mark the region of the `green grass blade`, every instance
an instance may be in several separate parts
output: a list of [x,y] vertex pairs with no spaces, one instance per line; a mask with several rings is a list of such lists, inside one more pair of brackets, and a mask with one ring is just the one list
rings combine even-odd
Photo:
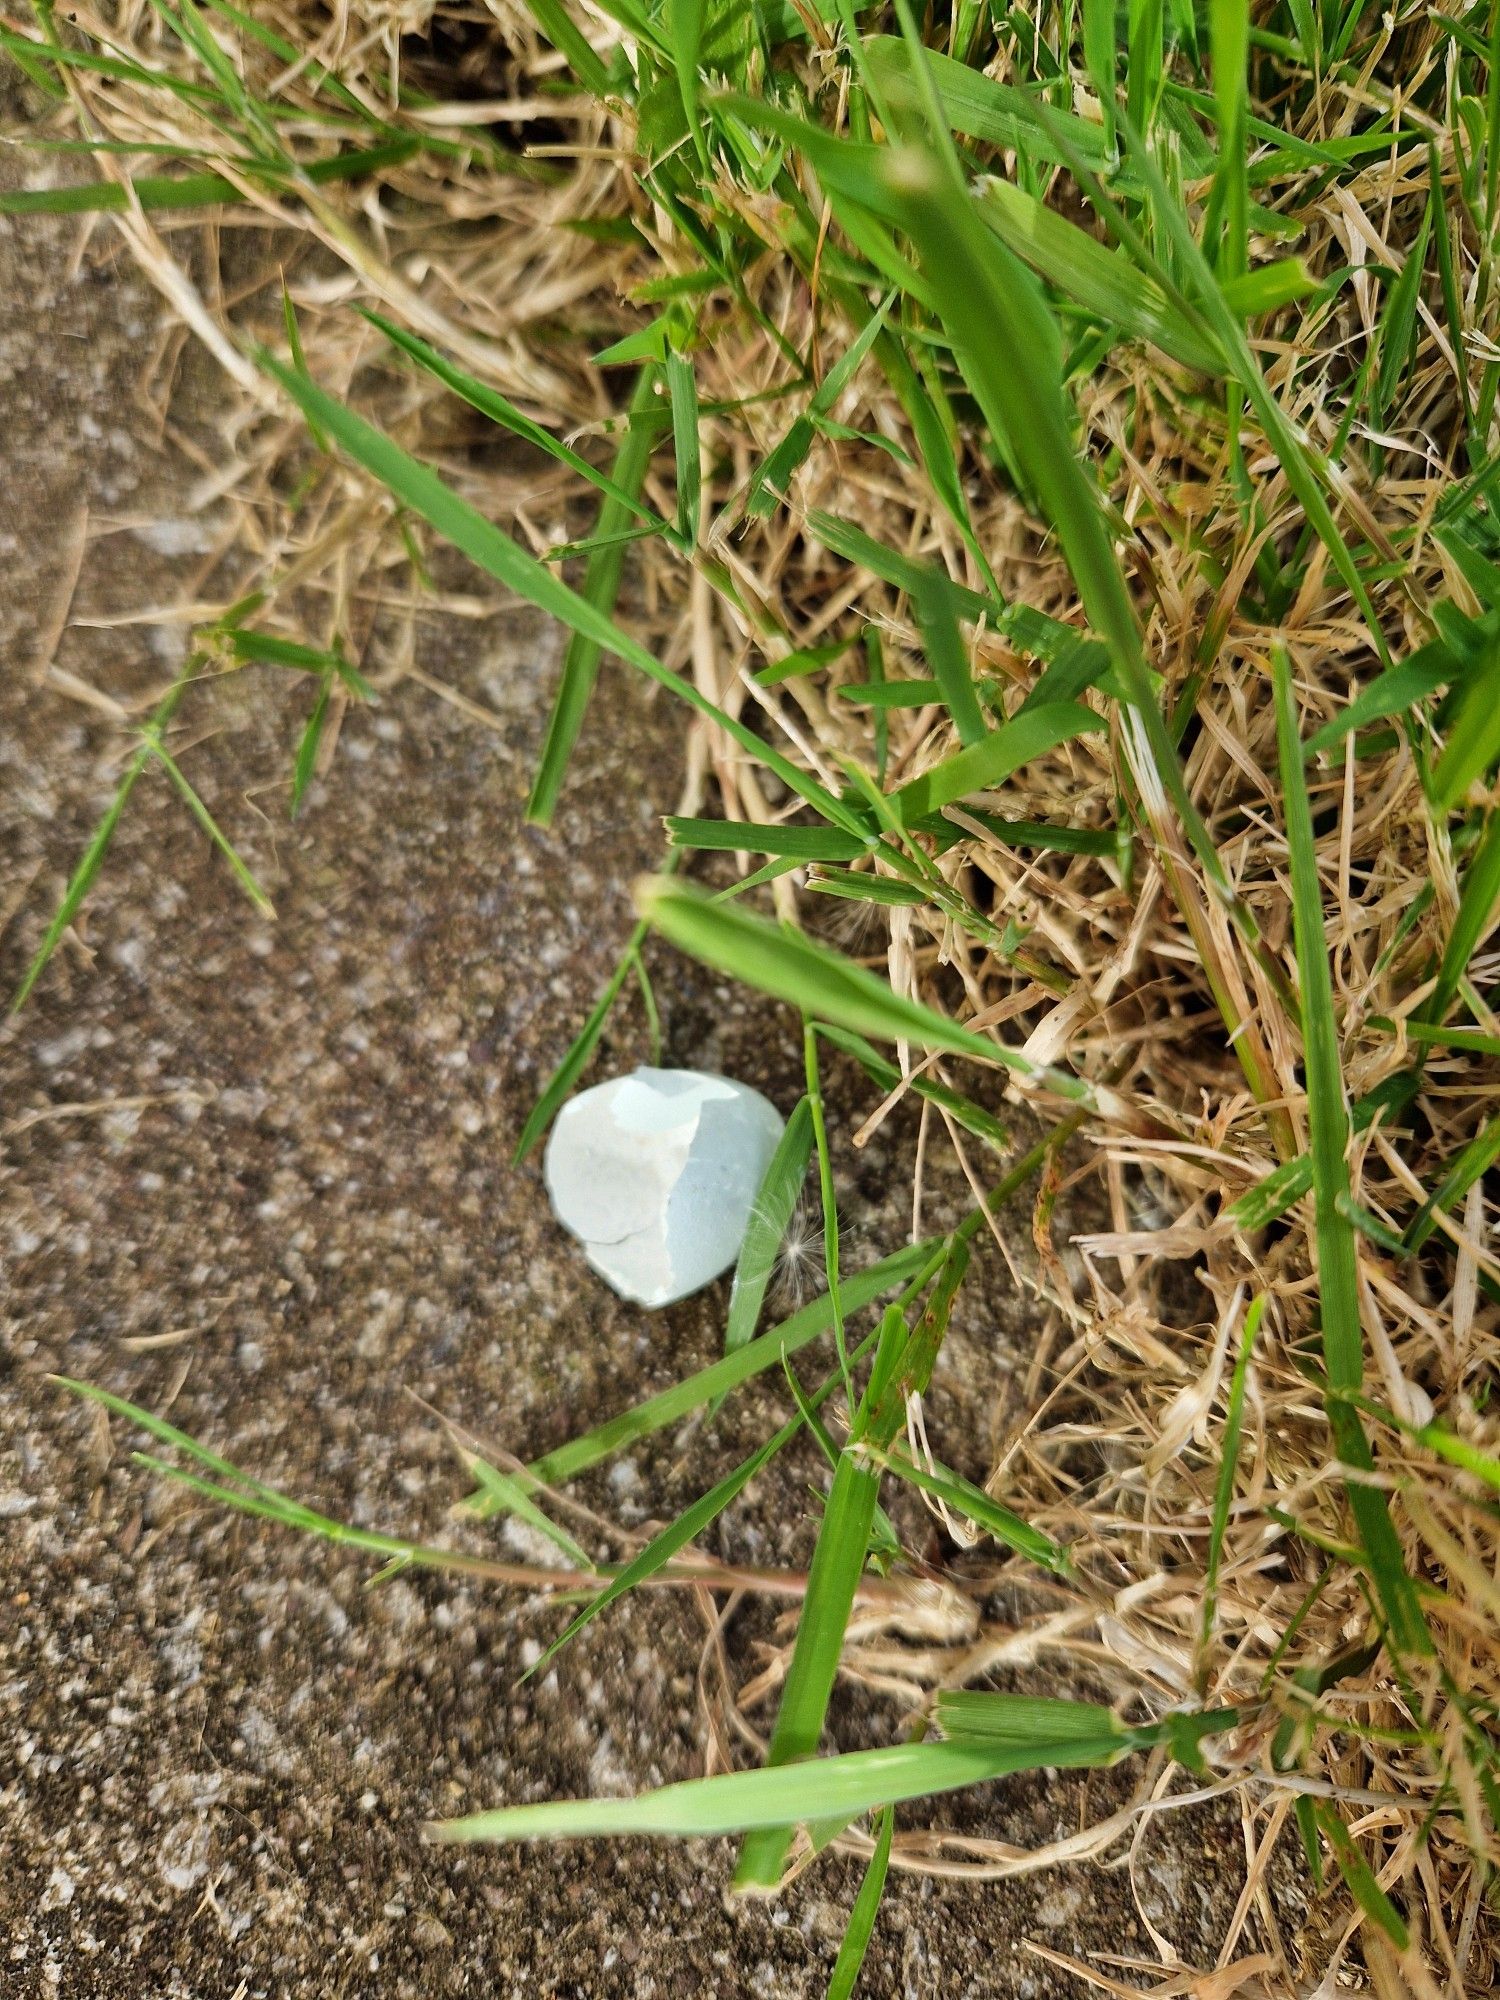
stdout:
[[571,17],[564,0],[525,0],[543,35],[565,59],[585,88],[598,98],[606,97],[609,89],[609,74],[603,62]]
[[829,820],[852,828],[849,811],[742,721],[725,713],[687,680],[661,664],[603,609],[602,605],[572,590],[512,539],[453,491],[441,478],[356,413],[267,354],[260,355],[262,365],[309,418],[321,424],[330,437],[399,499],[488,574],[601,650],[615,654],[723,728],[730,737]]
[[1113,1761],[1131,1748],[1135,1739],[1107,1706],[1061,1697],[1024,1695],[985,1690],[942,1689],[937,1696],[936,1721],[946,1740],[1022,1747],[1035,1742],[1073,1742],[1100,1763]]
[[913,605],[924,642],[924,649],[942,699],[951,716],[962,743],[967,746],[982,742],[986,733],[985,718],[976,693],[968,657],[959,629],[950,592],[940,584],[920,587],[914,594]]
[[1356,1903],[1402,1953],[1410,1947],[1410,1934],[1406,1923],[1383,1890],[1336,1811],[1322,1800],[1313,1801],[1313,1812],[1317,1827],[1327,1841],[1347,1888]]
[[712,1524],[795,1434],[803,1427],[800,1411],[727,1476],[664,1528],[589,1601],[529,1670],[528,1677],[539,1673],[599,1615],[624,1596],[643,1585]]
[[14,1015],[23,1007],[36,983],[77,914],[97,876],[134,786],[155,754],[157,737],[175,710],[202,661],[193,657],[151,716],[139,748],[133,753],[112,799],[70,879],[61,902],[11,1002],[9,1012]]
[[687,1781],[633,1798],[595,1798],[516,1806],[435,1824],[429,1831],[433,1838],[451,1843],[627,1836],[709,1837],[838,1818],[847,1822],[862,1813],[911,1799],[950,1792],[1025,1769],[1090,1767],[1106,1761],[1097,1747],[1035,1740],[1027,1745],[921,1742]]
[[972,746],[945,759],[892,795],[891,804],[901,824],[907,827],[976,792],[996,788],[1022,766],[1082,734],[1105,730],[1105,719],[1081,704],[1066,701],[1024,710]]
[[144,745],[131,757],[110,804],[100,821],[67,886],[62,898],[10,1004],[11,1015],[21,1010],[61,940],[78,913],[100,869],[133,788],[152,755],[151,746]]
[[[840,1659],[846,1627],[865,1560],[878,1497],[880,1479],[847,1452],[840,1457],[826,1503],[793,1652],[768,1753],[768,1767],[775,1768],[815,1755]],[[772,1887],[781,1877],[793,1829],[788,1825],[766,1827],[746,1841],[735,1876],[736,1887]]]
[[872,841],[834,828],[678,817],[671,814],[664,819],[671,843],[675,848],[754,853],[788,857],[803,861],[839,862],[858,859],[870,851]]
[[1093,1094],[1082,1080],[1036,1065],[1004,1045],[972,1033],[924,1005],[899,995],[885,982],[827,948],[685,887],[657,878],[639,885],[638,902],[646,919],[680,949],[751,986],[797,1007],[805,1014],[877,1039],[910,1039],[923,1048],[940,1049],[998,1063],[1036,1079],[1057,1094],[1085,1103]]
[[[528,417],[516,405],[451,362],[428,343],[369,308],[360,307],[361,314],[423,370],[493,422],[541,450],[616,502],[620,511],[660,531],[669,525],[648,505],[641,501],[639,479],[632,485],[599,471],[581,454]],[[656,402],[654,392],[642,401],[639,413],[632,406],[631,417],[656,412]],[[644,441],[648,457],[654,426],[643,422]],[[622,458],[636,427],[632,420],[622,447]]]
[[795,1106],[759,1187],[735,1270],[726,1325],[725,1350],[728,1354],[750,1344],[779,1251],[805,1183],[813,1145],[811,1108],[805,1095]]
[[878,1816],[875,1846],[853,1906],[826,1994],[826,2000],[851,2000],[869,1946],[888,1869],[894,1824],[893,1808],[885,1807]]
[[[1350,1135],[1324,923],[1323,894],[1288,657],[1279,647],[1273,655],[1277,728],[1292,885],[1294,933],[1300,984],[1323,1351],[1329,1386],[1327,1414],[1340,1459],[1356,1474],[1373,1469],[1371,1449],[1352,1403],[1363,1385],[1364,1355],[1354,1230],[1346,1211],[1351,1192],[1346,1154]],[[1393,1641],[1399,1651],[1425,1653],[1431,1645],[1383,1491],[1356,1478],[1348,1483],[1348,1496]]]
[[853,1057],[884,1094],[897,1089],[904,1081],[910,1089],[947,1111],[960,1125],[1004,1153],[1009,1151],[1012,1136],[1003,1122],[969,1098],[930,1076],[915,1074],[905,1079],[896,1064],[880,1054],[867,1039],[838,1027],[825,1024],[818,1027],[820,1036]]
[[1218,112],[1218,164],[1210,213],[1221,218],[1218,266],[1227,277],[1245,273],[1249,260],[1248,112],[1249,0],[1210,0],[1209,19],[1214,93]]
[[[659,432],[647,419],[658,411],[659,365],[649,361],[639,371],[630,401],[627,428],[614,463],[613,481],[622,498],[607,497],[600,510],[596,534],[602,545],[589,555],[581,594],[604,618],[612,617],[623,577],[626,543],[609,539],[624,532],[643,485]],[[595,682],[604,648],[595,636],[574,632],[566,649],[560,682],[527,808],[528,821],[550,826]]]
[[880,1454],[877,1462],[905,1482],[941,1501],[954,1513],[965,1517],[1001,1543],[1056,1575],[1071,1575],[1071,1563],[1065,1548],[995,1500],[981,1488],[941,1464],[921,1465],[897,1452]]
[[1421,1010],[1424,1023],[1441,1024],[1471,962],[1492,926],[1500,899],[1500,807],[1488,812],[1482,836],[1465,872],[1457,914],[1442,957],[1433,993]]
[[[541,1457],[528,1468],[539,1484],[557,1485],[571,1479],[620,1450],[711,1403],[765,1370],[775,1368],[833,1328],[832,1303],[825,1293],[763,1335]],[[849,1317],[889,1291],[931,1273],[942,1255],[941,1243],[926,1240],[907,1247],[842,1280],[841,1305]]]
[[1462,1148],[1438,1187],[1428,1198],[1406,1232],[1403,1245],[1409,1254],[1420,1250],[1437,1226],[1436,1216],[1451,1209],[1500,1158],[1500,1115],[1485,1124]]
[[299,744],[294,763],[290,805],[290,816],[296,818],[307,787],[313,775],[330,705],[333,682],[330,676],[324,678]]
[[891,878],[856,872],[819,870],[808,874],[806,886],[809,891],[886,907],[919,907],[930,901],[930,893],[926,888]]
[[[1058,144],[1058,131],[1065,133],[1070,146],[1101,171],[1109,166],[1113,143],[1100,125],[1070,112],[1046,112],[1028,92],[990,77],[935,50],[925,50],[920,58],[936,89],[946,124],[959,133],[1024,155],[1027,159],[1055,166],[1071,164],[1067,148]],[[911,90],[917,60],[912,49],[897,37],[877,35],[864,40],[864,56],[875,76],[886,90]]]
[[1306,740],[1305,755],[1310,758],[1334,748],[1347,734],[1404,712],[1462,674],[1465,662],[1441,637],[1420,648],[1412,657],[1381,672],[1346,706]]
[[689,549],[697,547],[699,539],[702,503],[699,413],[696,380],[690,359],[674,345],[668,352],[665,367],[670,406],[676,466],[678,503],[677,532]]
[[1097,487],[1077,457],[1064,398],[1057,331],[1029,273],[984,227],[952,162],[910,146],[889,153],[882,164],[888,187],[914,242],[966,378],[996,435],[1004,438],[1058,533],[1092,628],[1105,640],[1128,695],[1136,778],[1148,796],[1164,793],[1184,828],[1211,885],[1242,926],[1249,923],[1190,796],[1152,684],[1128,591],[1114,555]]
[[476,1455],[467,1457],[467,1468],[483,1498],[483,1504],[472,1509],[486,1518],[507,1514],[516,1516],[559,1549],[568,1560],[586,1573],[599,1567],[595,1561],[570,1534],[556,1523],[538,1506],[521,1480],[498,1469]]
[[224,857],[248,898],[263,916],[275,918],[275,910],[270,898],[259,884],[252,872],[214,820],[207,807],[157,736],[152,735],[149,742],[150,752],[162,765],[199,825]]
[[1487,671],[1476,671],[1467,682],[1450,725],[1448,739],[1431,781],[1434,804],[1442,811],[1452,810],[1500,757],[1500,703],[1495,696],[1500,647],[1492,647]]
[[1075,304],[1128,336],[1150,344],[1187,367],[1210,376],[1224,376],[1228,367],[1221,347],[1177,301],[1123,256],[1104,247],[1079,227],[1012,183],[991,177],[981,184],[977,205],[982,218],[1007,247]]
[[1214,1629],[1217,1612],[1218,1583],[1224,1542],[1233,1495],[1244,1416],[1244,1408],[1250,1361],[1266,1302],[1264,1294],[1253,1298],[1245,1317],[1240,1346],[1230,1386],[1220,1450],[1220,1465],[1212,1511],[1199,1640],[1200,1654],[1206,1654]]

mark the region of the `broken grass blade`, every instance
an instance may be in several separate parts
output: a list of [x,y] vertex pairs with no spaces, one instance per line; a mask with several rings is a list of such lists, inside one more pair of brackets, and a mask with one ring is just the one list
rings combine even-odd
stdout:
[[1057,1696],[1038,1696],[987,1690],[951,1688],[938,1691],[934,1719],[946,1740],[1023,1747],[1029,1743],[1071,1741],[1111,1759],[1127,1752],[1137,1739],[1105,1705]]
[[332,675],[324,677],[300,740],[294,763],[290,804],[290,817],[296,818],[308,785],[314,773],[329,710],[333,683]]

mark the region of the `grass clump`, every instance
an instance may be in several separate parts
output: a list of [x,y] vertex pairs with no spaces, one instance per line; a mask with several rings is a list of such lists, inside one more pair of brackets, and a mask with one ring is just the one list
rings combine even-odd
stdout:
[[[1497,1307],[1500,540],[1495,527],[1500,63],[1483,9],[1190,5],[1117,10],[650,0],[505,5],[486,55],[508,123],[464,111],[379,14],[348,48],[298,14],[161,2],[152,15],[5,31],[4,42],[92,151],[100,180],[9,204],[108,215],[249,398],[238,497],[302,510],[253,600],[210,629],[224,671],[261,659],[320,678],[291,790],[304,791],[328,704],[359,692],[343,632],[276,633],[337,552],[418,581],[441,540],[571,631],[531,813],[556,814],[602,660],[648,676],[682,703],[697,772],[714,775],[668,824],[674,861],[714,847],[745,858],[735,888],[712,897],[671,871],[640,889],[641,931],[520,1142],[528,1150],[582,1067],[649,929],[796,1010],[808,1058],[796,1162],[833,1184],[818,1061],[835,1047],[953,1146],[978,1193],[977,1147],[1006,1169],[957,1232],[851,1274],[826,1200],[826,1293],[775,1331],[752,1338],[770,1247],[758,1239],[721,1362],[513,1478],[482,1481],[480,1512],[528,1506],[602,1456],[830,1335],[824,1377],[746,1463],[597,1587],[571,1631],[635,1585],[705,1577],[689,1546],[774,1454],[811,1433],[834,1464],[809,1574],[757,1583],[802,1597],[765,1763],[632,1800],[498,1808],[442,1830],[464,1840],[634,1832],[743,1833],[738,1882],[764,1890],[833,1842],[870,1858],[832,1990],[851,1991],[888,1866],[992,1876],[1049,1859],[901,1825],[905,1801],[1023,1768],[1140,1761],[1139,1811],[1151,1811],[1172,1764],[1241,1804],[1250,1866],[1225,1963],[1256,1934],[1255,1977],[1293,1993],[1360,1961],[1377,1991],[1489,1991],[1500,1967]],[[1049,1319],[1033,1400],[980,1489],[926,1452],[920,1400],[985,1224],[1045,1166],[1038,1233],[1071,1138],[1110,1218],[1036,1279]],[[818,1758],[834,1678],[875,1672],[848,1620],[859,1594],[912,1586],[878,1498],[888,1478],[922,1489],[963,1548],[945,1571],[952,1637],[879,1680],[909,1695],[887,1747]],[[349,271],[370,315],[300,306],[291,341],[210,314],[155,221],[235,201]],[[454,395],[539,453],[594,514],[579,536],[549,544],[425,441]],[[1117,1694],[1113,1709],[973,1689],[999,1657],[984,1607],[1024,1579],[1044,1670],[1087,1658]],[[1303,1936],[1284,1934],[1261,1888],[1289,1819],[1328,1903]],[[988,1065],[1048,1134],[1018,1161],[973,1080]],[[1185,1262],[1207,1297],[1206,1335],[1186,1335],[1166,1302]],[[865,953],[828,943],[825,895],[867,909]],[[233,1505],[298,1512],[216,1460],[208,1483]],[[33,972],[94,881],[114,819],[102,826]],[[124,787],[154,758],[175,773],[158,713]],[[380,190],[387,240],[369,235],[354,184]],[[795,1193],[783,1159],[764,1207],[783,1224]],[[394,252],[420,232],[426,284]],[[863,1339],[854,1316],[904,1285]]]

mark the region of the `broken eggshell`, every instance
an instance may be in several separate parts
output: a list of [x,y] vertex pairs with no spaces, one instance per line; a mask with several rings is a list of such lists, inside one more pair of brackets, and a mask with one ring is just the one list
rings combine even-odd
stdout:
[[567,1103],[556,1119],[545,1155],[544,1180],[557,1218],[582,1244],[589,1264],[620,1296],[649,1307],[665,1306],[703,1287],[734,1263],[743,1242],[756,1194],[783,1131],[783,1118],[760,1092],[722,1076],[688,1070],[643,1067],[584,1091]]

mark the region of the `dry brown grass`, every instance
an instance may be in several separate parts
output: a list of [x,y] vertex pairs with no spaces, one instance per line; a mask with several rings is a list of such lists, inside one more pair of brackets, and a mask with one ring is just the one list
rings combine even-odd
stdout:
[[[878,1617],[851,1632],[846,1669],[918,1711],[934,1691],[1006,1670],[1086,1669],[1124,1703],[1245,1703],[1255,1723],[1213,1745],[1198,1795],[1232,1795],[1243,1815],[1247,1883],[1218,1965],[1189,1979],[1162,1938],[1161,1993],[1310,1992],[1356,1976],[1378,1993],[1484,1994],[1500,1983],[1500,1928],[1487,1884],[1500,1861],[1482,1745],[1500,1705],[1500,1540],[1493,1497],[1411,1435],[1433,1416],[1478,1449],[1499,1456],[1496,1189],[1481,1177],[1415,1257],[1358,1237],[1370,1424],[1409,1570],[1422,1581],[1435,1654],[1392,1668],[1359,1563],[1316,1377],[1310,1197],[1250,1234],[1230,1208],[1308,1138],[1300,1043],[1276,979],[1293,980],[1288,864],[1269,677],[1273,641],[1291,649],[1305,734],[1335,713],[1371,671],[1371,644],[1342,584],[1319,557],[1274,628],[1240,610],[1261,543],[1295,540],[1303,517],[1271,448],[1248,419],[1241,435],[1260,525],[1237,508],[1223,404],[1154,352],[1123,345],[1074,386],[1116,516],[1152,663],[1173,695],[1200,676],[1186,781],[1265,945],[1247,952],[1188,858],[1136,841],[1131,864],[1004,845],[970,812],[941,869],[966,906],[1024,931],[1040,979],[938,908],[880,911],[858,947],[905,993],[946,999],[1032,1055],[1113,1079],[1119,1116],[1090,1123],[1082,1167],[1109,1222],[1064,1252],[1051,1226],[1055,1179],[1037,1197],[1033,1287],[1048,1328],[1023,1380],[1007,1385],[990,1491],[1074,1550],[1082,1584],[1049,1586],[1022,1622],[987,1622],[974,1607],[1019,1565],[966,1560],[946,1625],[896,1639]],[[220,547],[185,584],[183,616],[202,621],[253,584],[284,628],[422,679],[419,581],[387,500],[341,463],[310,460],[305,433],[243,353],[244,333],[274,338],[284,272],[315,378],[365,404],[538,553],[577,530],[577,488],[554,473],[477,466],[468,419],[426,378],[392,371],[352,302],[379,304],[574,442],[601,436],[617,408],[613,380],[585,357],[640,321],[635,288],[700,267],[637,176],[630,123],[575,92],[522,7],[260,8],[257,13],[388,117],[387,59],[438,97],[418,122],[475,144],[277,202],[247,181],[243,208],[172,218],[135,212],[78,224],[83,257],[119,234],[171,308],[140,389],[168,423],[181,341],[207,344],[235,387],[202,492],[224,504]],[[869,445],[821,442],[768,522],[746,521],[733,499],[785,426],[782,353],[731,299],[709,297],[695,354],[703,422],[708,551],[733,577],[740,605],[653,541],[641,544],[632,616],[667,661],[828,779],[840,751],[870,761],[870,714],[839,697],[860,655],[767,692],[749,676],[781,650],[874,626],[893,671],[924,671],[907,599],[821,547],[804,518],[819,507],[976,582],[961,536],[921,480]],[[1328,944],[1349,1094],[1362,1099],[1412,1068],[1407,1033],[1457,909],[1457,863],[1427,804],[1410,741],[1397,730],[1384,750],[1311,768]],[[1430,529],[1460,470],[1459,361],[1440,315],[1423,303],[1413,366],[1380,440],[1353,435],[1338,489],[1345,528],[1401,559],[1374,587],[1383,632],[1398,657],[1430,637],[1433,602],[1481,608]],[[1428,199],[1423,162],[1378,160],[1330,185],[1322,174],[1275,185],[1314,274],[1352,264],[1357,276],[1308,317],[1285,313],[1261,351],[1273,389],[1315,449],[1333,445],[1341,382],[1377,326],[1384,292],[1361,267],[1400,266]],[[1418,1120],[1374,1119],[1349,1161],[1359,1208],[1398,1235],[1459,1152],[1500,1111],[1500,1072],[1491,1056],[1429,1051]],[[1338,1895],[1301,1936],[1279,1925],[1266,1870],[1297,1799],[1331,1800],[1414,1937],[1399,1955]],[[897,1835],[895,1865],[992,1879],[1066,1858],[1126,1851],[1185,1781],[1158,1755],[1127,1810],[1042,1854],[926,1832]],[[1077,599],[1062,560],[991,466],[971,451],[963,463],[976,531],[1009,597],[1077,622]],[[991,804],[1007,816],[1107,829],[1118,819],[1120,743],[1095,735],[1028,766]],[[820,377],[846,340],[836,315],[785,254],[770,201],[724,190],[767,249],[746,280],[753,303]],[[218,144],[191,106],[78,73],[34,134],[86,132],[134,147]],[[1244,1429],[1211,1624],[1204,1586],[1228,1389],[1250,1294],[1267,1301],[1245,1385]],[[722,734],[693,723],[693,797],[710,773],[727,817],[774,820],[793,803]],[[1383,89],[1391,48],[1371,45],[1362,82],[1332,78],[1296,111],[1300,136],[1325,141],[1350,131]],[[189,67],[144,0],[74,14],[78,32],[184,74]],[[888,782],[919,772],[954,747],[946,712],[936,706],[890,716]],[[876,369],[866,367],[836,415],[909,447],[904,415]],[[1470,353],[1496,351],[1486,252],[1459,237]],[[322,147],[306,76],[251,62],[260,93],[306,110],[286,135],[308,159]],[[1411,95],[1447,56],[1441,7],[1401,28],[1402,79]],[[1258,1102],[1227,1041],[1215,990],[1227,994],[1270,1084]],[[978,633],[975,671],[1022,686],[1034,668],[997,634]],[[976,1184],[989,1174],[977,1142],[928,1104],[926,1145],[954,1144]],[[1491,932],[1468,969],[1475,999],[1500,985],[1500,948]],[[606,216],[635,222],[631,241],[596,241],[565,226]],[[784,912],[824,921],[796,876],[777,885]],[[1180,1323],[1183,1270],[1201,1286],[1202,1323]],[[745,1730],[755,1687],[724,1695],[724,1714]],[[1456,173],[1451,134],[1436,130],[1442,172]],[[671,511],[662,454],[651,498]],[[402,38],[431,20],[441,45]]]

